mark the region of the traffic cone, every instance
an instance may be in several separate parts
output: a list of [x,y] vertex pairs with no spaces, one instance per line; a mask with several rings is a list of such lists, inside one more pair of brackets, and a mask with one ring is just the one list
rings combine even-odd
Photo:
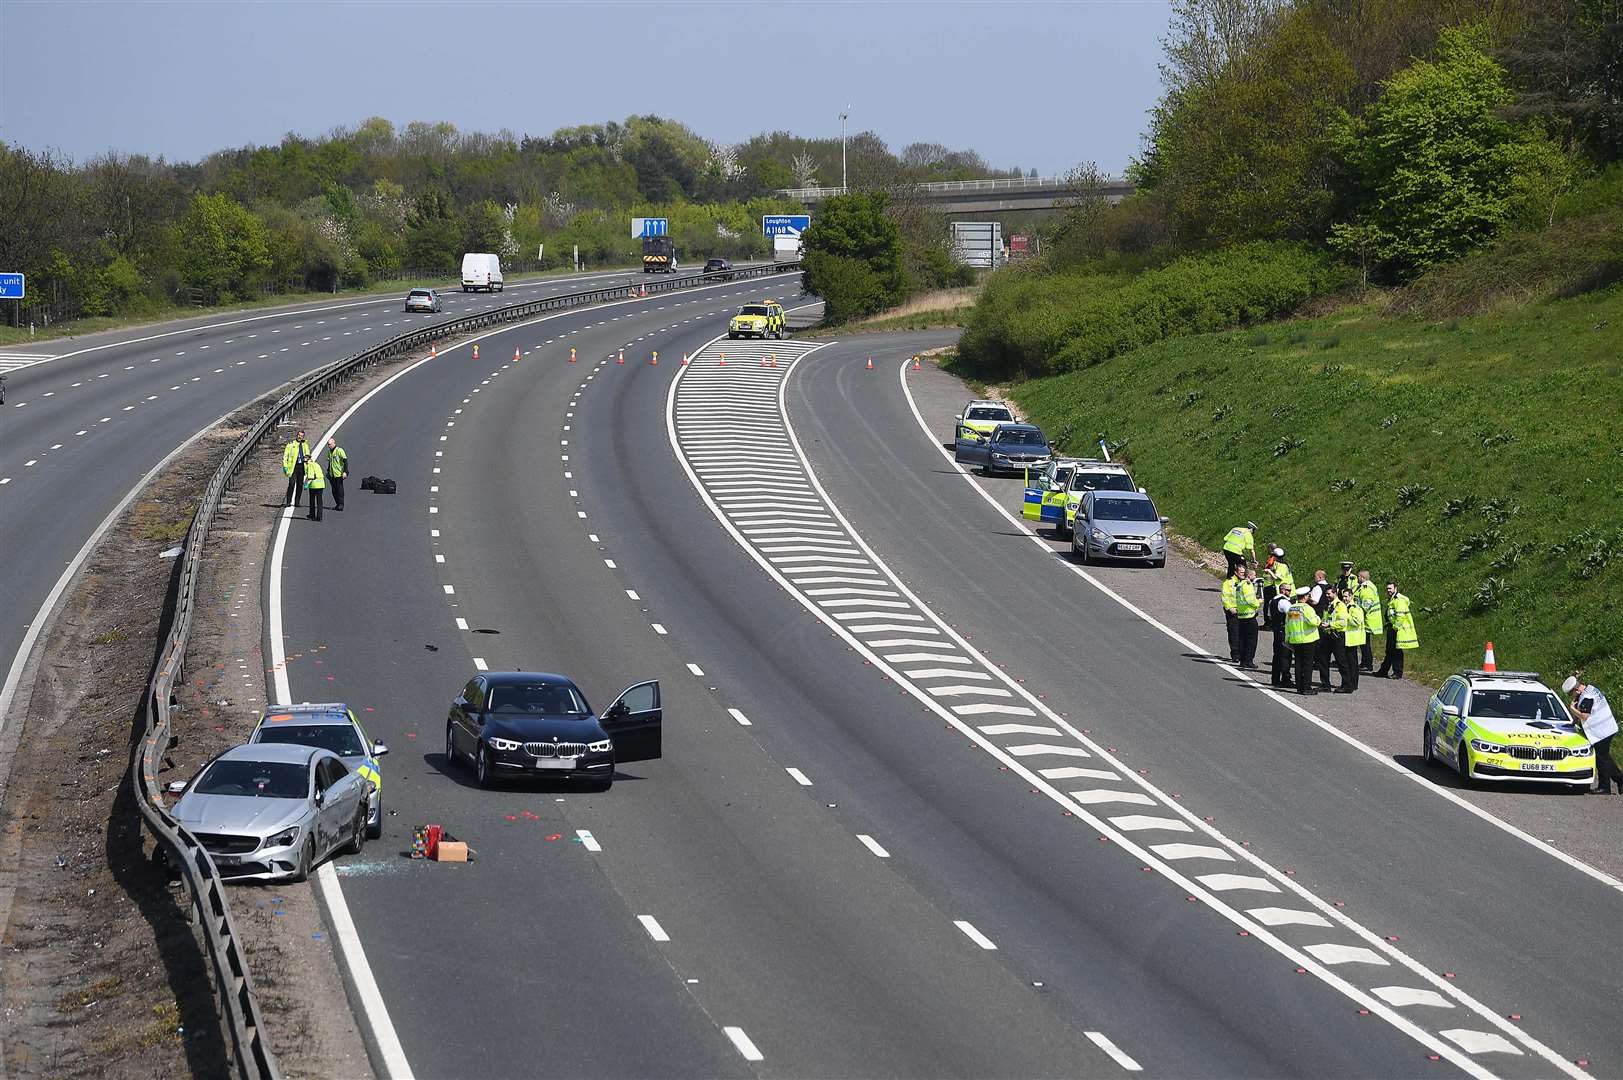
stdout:
[[1482,670],[1486,672],[1496,672],[1497,668],[1493,642],[1488,641],[1485,648],[1485,652]]
[[437,347],[431,344],[431,359],[437,359]]
[[777,367],[777,363],[776,359],[775,354],[771,354],[769,358],[770,362],[769,366],[775,368]]
[[719,366],[725,366],[726,360],[725,353],[721,352],[719,359]]
[[622,365],[625,363],[624,358],[623,348],[617,351],[617,364]]
[[919,355],[914,356],[913,370],[917,371],[921,370],[921,359]]
[[874,368],[873,360],[871,354],[867,358],[866,366],[866,370],[873,370]]
[[684,351],[682,359],[682,366],[687,366],[689,363],[689,358],[688,354]]
[[572,364],[577,362],[576,351],[575,347],[571,347],[568,362]]
[[472,348],[472,358],[476,363],[479,359],[479,347],[477,343],[475,343]]
[[651,362],[651,366],[657,366],[658,362],[658,354],[657,350],[652,352]]
[[647,294],[646,285],[641,287],[640,293],[641,297],[646,298]]
[[521,360],[521,355],[519,347],[515,347],[515,350],[513,360],[516,363]]

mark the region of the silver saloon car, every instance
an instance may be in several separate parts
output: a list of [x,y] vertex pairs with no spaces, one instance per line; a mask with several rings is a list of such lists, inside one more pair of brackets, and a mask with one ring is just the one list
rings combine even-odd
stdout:
[[169,786],[182,796],[170,813],[193,834],[213,858],[222,878],[268,881],[302,881],[314,867],[335,852],[361,852],[366,837],[368,784],[332,751],[304,744],[242,744],[215,757],[189,782]]
[[1095,490],[1084,493],[1075,513],[1071,541],[1071,552],[1085,563],[1101,560],[1142,560],[1157,568],[1165,566],[1167,554],[1166,518],[1158,516],[1150,496],[1136,491]]

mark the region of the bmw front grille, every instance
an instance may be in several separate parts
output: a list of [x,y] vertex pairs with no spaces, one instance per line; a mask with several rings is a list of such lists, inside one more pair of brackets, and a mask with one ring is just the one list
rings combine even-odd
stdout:
[[584,755],[587,744],[575,742],[552,743],[548,742],[529,742],[524,744],[526,752],[535,758],[576,758]]

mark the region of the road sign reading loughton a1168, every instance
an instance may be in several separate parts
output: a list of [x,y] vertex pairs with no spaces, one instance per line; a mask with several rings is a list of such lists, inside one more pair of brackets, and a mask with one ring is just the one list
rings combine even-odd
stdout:
[[765,215],[762,219],[763,235],[770,237],[782,235],[791,236],[799,236],[809,228],[810,215]]
[[25,298],[25,277],[24,273],[0,272],[0,299],[10,299],[19,300]]

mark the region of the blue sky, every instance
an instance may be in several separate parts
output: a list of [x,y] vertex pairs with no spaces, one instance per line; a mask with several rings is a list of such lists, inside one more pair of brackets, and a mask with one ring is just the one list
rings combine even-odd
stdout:
[[83,159],[111,149],[192,161],[218,148],[277,141],[289,131],[311,136],[379,114],[395,122],[448,120],[460,129],[545,134],[559,127],[652,112],[684,122],[705,138],[734,142],[764,130],[784,129],[805,135],[838,135],[840,107],[851,103],[851,131],[874,130],[896,150],[916,140],[978,150],[994,165],[1058,173],[1088,158],[1117,173],[1137,150],[1146,112],[1158,93],[1157,62],[1169,12],[1168,2],[839,3],[493,2],[203,3],[0,0],[0,139]]

